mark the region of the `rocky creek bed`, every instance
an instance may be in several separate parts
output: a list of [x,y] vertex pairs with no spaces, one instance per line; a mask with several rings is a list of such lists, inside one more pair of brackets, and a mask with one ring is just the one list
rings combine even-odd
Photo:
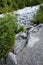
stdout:
[[8,64],[13,65],[43,65],[43,39],[42,41],[43,37],[43,25],[41,24],[37,25],[39,26],[33,27],[29,30],[28,38],[26,35],[26,33],[22,32],[16,35],[16,43],[14,47],[14,51],[13,52],[9,52],[8,56],[6,60],[7,60],[7,65],[10,65]]
[[[32,7],[27,7],[21,10],[16,11],[18,12],[18,25],[22,25],[26,27],[24,28],[30,28],[30,27],[32,28],[28,30],[28,36],[27,33],[27,29],[26,32],[21,32],[16,35],[16,40],[15,45],[13,51],[14,52],[9,52],[6,60],[7,62],[7,64],[2,63],[4,64],[2,65],[43,65],[43,24],[39,24],[39,25],[35,27],[32,25],[31,24],[31,20],[33,19],[34,13],[35,15],[37,11],[39,7],[40,6],[36,6]],[[1,14],[0,16],[2,16]]]
[[37,25],[39,26],[33,27],[29,30],[28,38],[26,35],[26,33],[22,32],[16,35],[16,43],[14,47],[14,51],[13,52],[9,52],[6,60],[7,62],[7,64],[2,64],[5,65],[10,65],[8,64],[13,65],[43,65],[43,25],[41,24]]

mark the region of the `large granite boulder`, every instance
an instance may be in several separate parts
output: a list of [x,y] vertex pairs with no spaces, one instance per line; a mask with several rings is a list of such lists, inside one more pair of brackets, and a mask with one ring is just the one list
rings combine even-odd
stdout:
[[6,57],[7,65],[16,65],[17,64],[17,60],[16,55],[11,52],[9,52],[7,58]]
[[[32,30],[30,35],[35,39],[33,40],[35,40],[37,41],[32,41],[32,37],[30,41],[30,42],[29,42],[27,47],[25,47],[21,53],[17,56],[18,65],[43,65],[43,24],[42,27],[39,29],[40,30],[35,33],[35,31],[33,34]],[[32,43],[33,45],[31,46]],[[31,42],[31,44],[29,43]],[[39,40],[37,40],[37,39],[38,39]],[[34,42],[34,45],[33,43]]]

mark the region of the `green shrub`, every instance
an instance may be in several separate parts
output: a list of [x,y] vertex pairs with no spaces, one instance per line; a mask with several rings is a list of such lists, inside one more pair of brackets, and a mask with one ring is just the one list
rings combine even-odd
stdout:
[[26,7],[37,5],[43,3],[43,0],[0,0],[0,14],[3,13],[9,12],[19,9]]
[[30,0],[30,5],[33,6],[40,4],[39,0]]
[[18,6],[19,9],[26,7],[25,6],[24,0],[18,0],[18,4],[17,2]]
[[35,16],[34,17],[33,23],[37,24],[42,23],[43,23],[43,6],[40,6],[40,7]]
[[23,32],[24,30],[24,26],[20,26],[19,28],[19,32],[23,31],[21,32]]
[[4,57],[5,57],[5,56],[7,53],[8,52],[11,50],[15,42],[15,28],[17,25],[16,26],[17,21],[16,23],[17,19],[17,17],[12,14],[8,14],[6,15],[2,18],[0,18],[0,59]]

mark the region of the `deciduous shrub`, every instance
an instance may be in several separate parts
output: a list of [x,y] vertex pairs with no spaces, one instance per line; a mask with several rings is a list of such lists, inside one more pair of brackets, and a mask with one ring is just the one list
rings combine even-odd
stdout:
[[17,24],[16,26],[17,20],[16,16],[15,16],[12,14],[8,14],[6,15],[2,18],[0,18],[0,59],[4,57],[5,57],[5,56],[7,53],[8,52],[11,50],[15,42],[15,31],[17,27],[16,28]]
[[42,4],[34,17],[33,23],[37,24],[42,23],[43,23],[43,7]]

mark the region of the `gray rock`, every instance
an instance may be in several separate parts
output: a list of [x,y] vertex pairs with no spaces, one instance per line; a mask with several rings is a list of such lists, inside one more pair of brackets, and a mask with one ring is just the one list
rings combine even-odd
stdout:
[[23,32],[19,35],[24,39],[28,38],[27,37],[26,33]]
[[[36,38],[33,39],[37,40],[35,39],[38,38],[39,38],[39,41],[35,42],[34,42],[33,46],[32,47],[30,46],[25,47],[21,53],[17,56],[18,65],[43,65],[43,27],[41,27],[41,29],[37,32],[35,33],[31,32],[31,36]],[[33,42],[31,41],[33,40],[29,41],[32,42],[31,45]]]
[[16,65],[17,64],[17,60],[16,55],[11,52],[9,52],[8,55],[7,60],[7,64],[10,65]]
[[26,44],[27,38],[27,37],[26,33],[22,32],[20,32],[20,33],[16,35],[16,39],[14,47],[14,53],[18,54],[22,51]]

